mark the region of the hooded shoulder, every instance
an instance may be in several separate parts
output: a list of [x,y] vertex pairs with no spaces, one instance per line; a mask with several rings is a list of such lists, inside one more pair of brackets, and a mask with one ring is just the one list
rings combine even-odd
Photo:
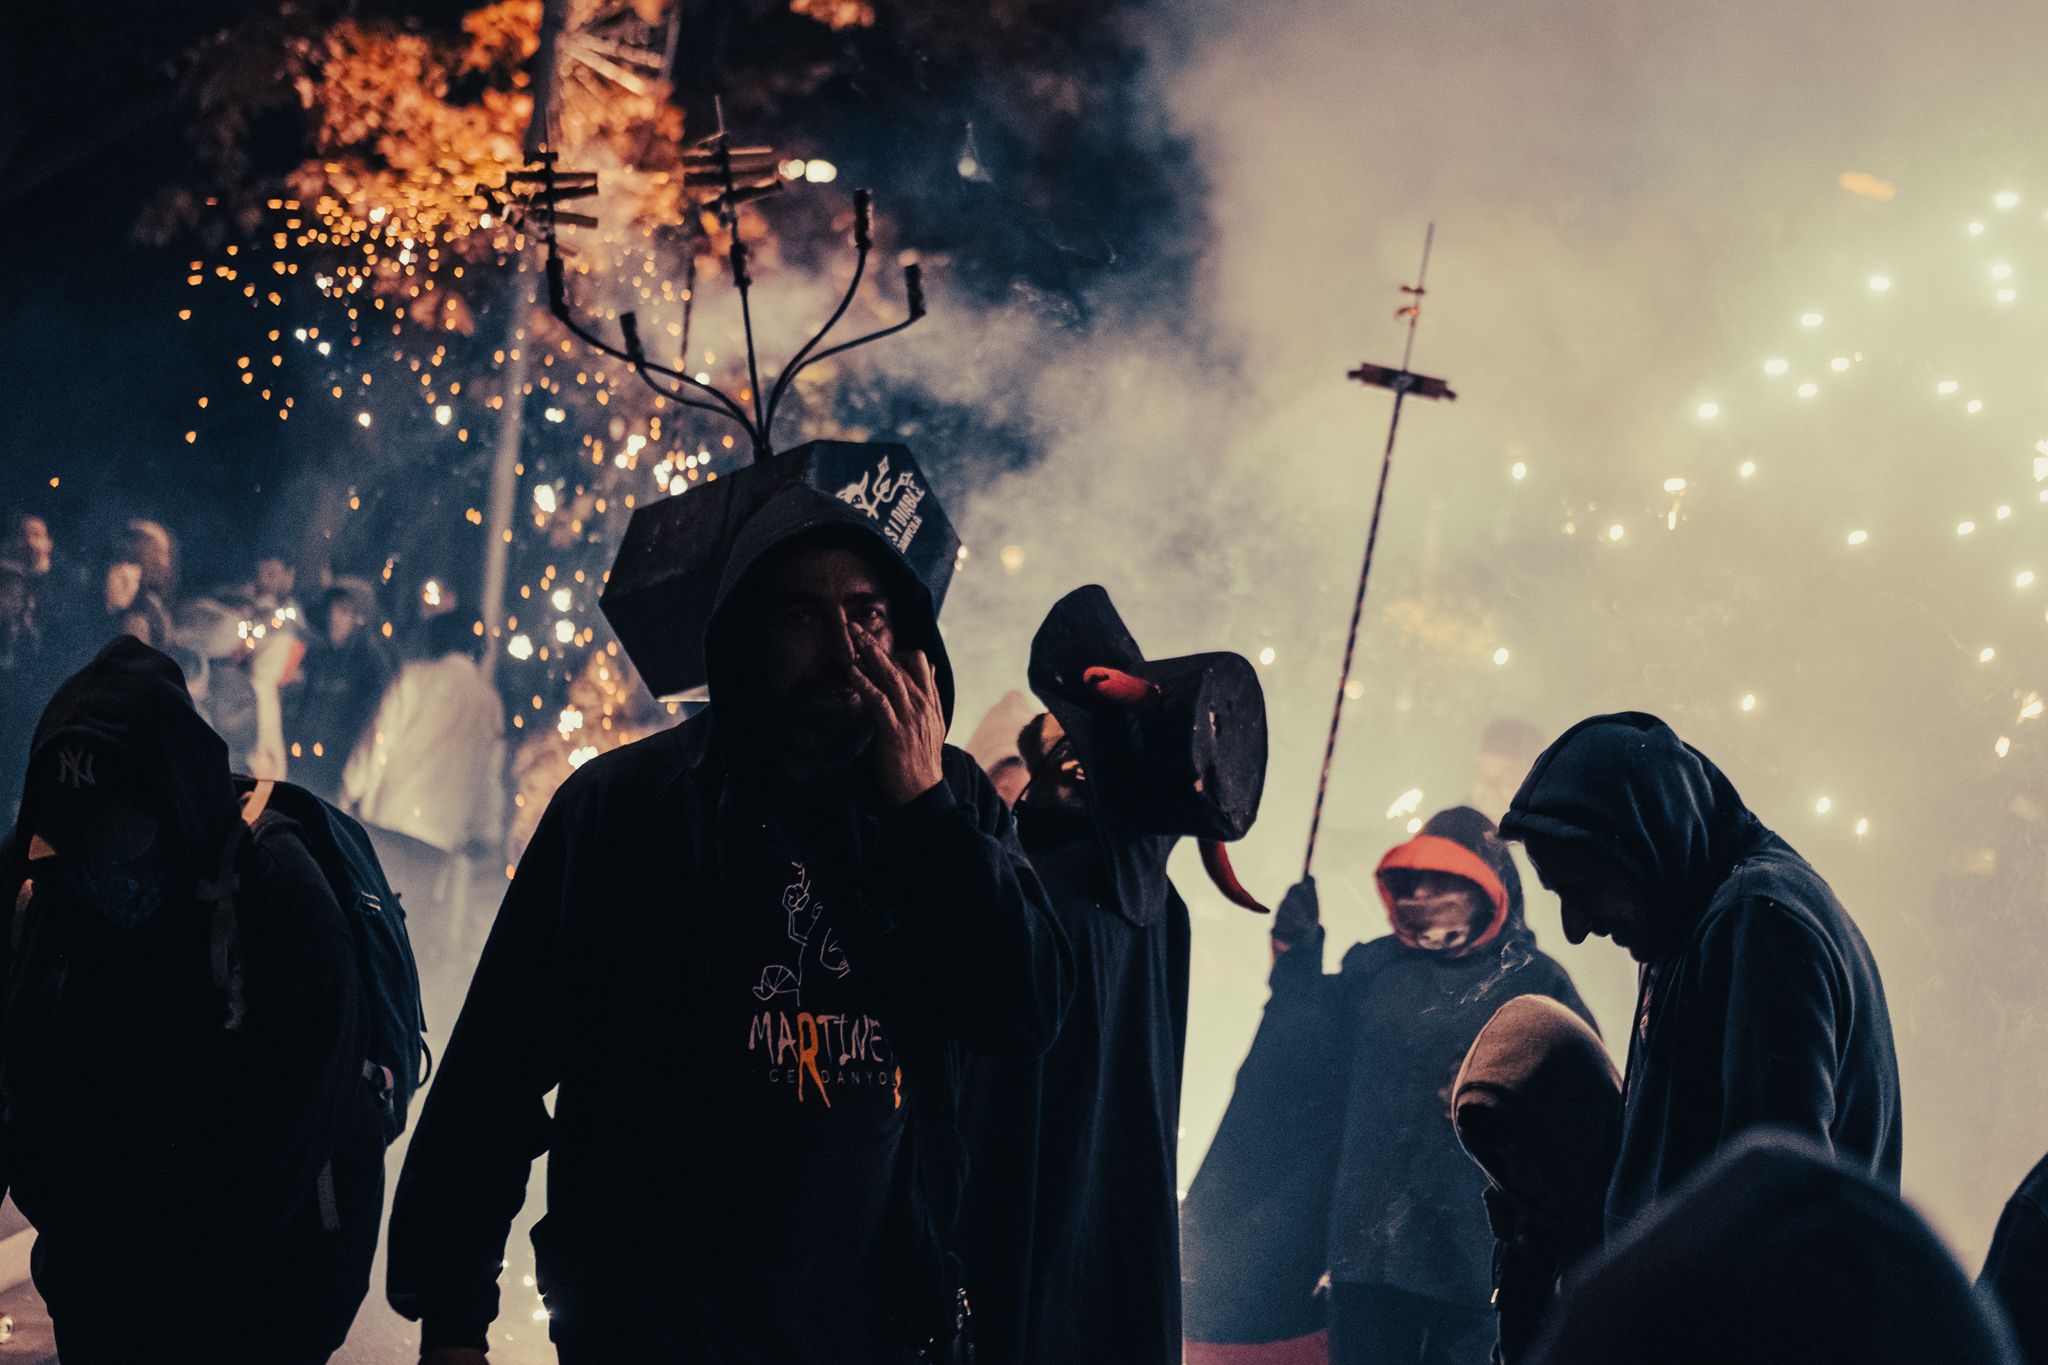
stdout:
[[1539,757],[1500,825],[1505,837],[1522,840],[1541,838],[1571,845],[1618,863],[1644,886],[1700,907],[1736,860],[1766,834],[1723,773],[1655,716],[1631,712],[1592,717],[1572,727]]
[[[1783,945],[1811,945],[1812,951],[1833,961],[1838,968],[1848,969],[1851,958],[1867,958],[1868,951],[1847,912],[1820,874],[1783,840],[1770,834],[1761,845],[1737,863],[1715,892],[1693,934],[1694,943],[1715,932],[1745,934],[1761,929]],[[1759,915],[1772,917],[1764,921],[1748,918]]]
[[1743,900],[1768,899],[1797,909],[1809,918],[1830,918],[1841,912],[1832,891],[1817,871],[1783,839],[1771,834],[1733,866],[1715,899],[1715,907]]

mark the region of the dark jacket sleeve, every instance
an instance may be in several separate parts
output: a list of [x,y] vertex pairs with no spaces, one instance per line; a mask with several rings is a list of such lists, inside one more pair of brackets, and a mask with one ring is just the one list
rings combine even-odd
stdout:
[[966,755],[949,747],[945,752],[945,780],[919,798],[885,815],[861,892],[883,926],[865,947],[891,985],[901,1012],[977,1053],[992,1056],[1032,1056],[1051,1045],[1072,996],[1075,977],[1071,947],[1019,842],[1013,818],[987,779]]
[[532,1161],[548,1148],[551,1122],[544,1098],[560,1081],[563,1052],[556,1002],[561,998],[556,959],[566,871],[564,793],[558,793],[535,832],[496,918],[447,1049],[434,1076],[400,1176],[389,1230],[387,1294],[395,1311],[422,1322],[422,1348],[486,1345],[486,1330],[498,1312],[497,1280],[511,1224],[523,1204]]
[[1840,980],[1832,955],[1818,933],[1795,913],[1772,901],[1752,898],[1729,906],[1706,927],[1696,953],[1700,976],[1694,1017],[1717,1032],[1721,1101],[1717,1135],[1721,1143],[1750,1128],[1765,1125],[1791,1129],[1832,1153],[1839,1032],[1844,1022]]

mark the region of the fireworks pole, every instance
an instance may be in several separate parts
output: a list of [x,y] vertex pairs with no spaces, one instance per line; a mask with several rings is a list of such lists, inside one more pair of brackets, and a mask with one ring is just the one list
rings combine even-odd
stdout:
[[[501,306],[505,310],[504,343],[508,358],[502,373],[504,389],[486,508],[487,541],[479,613],[486,644],[481,665],[487,679],[494,677],[498,651],[493,645],[504,622],[519,470],[523,452],[525,394],[533,339],[520,337],[534,302],[530,278],[519,268],[507,275]],[[568,18],[569,0],[544,0],[538,49],[534,61],[533,104],[524,141],[525,160],[531,164],[551,149],[550,116],[555,85],[558,44]]]
[[1415,373],[1410,368],[1434,233],[1434,223],[1428,226],[1415,285],[1401,287],[1410,300],[1396,314],[1406,320],[1407,329],[1401,366],[1398,370],[1366,363],[1346,376],[1365,384],[1392,390],[1394,399],[1366,541],[1362,570],[1359,577],[1315,796],[1302,873],[1304,881],[1310,876],[1355,653],[1404,401],[1410,393],[1429,399],[1454,400],[1456,396],[1445,380]]

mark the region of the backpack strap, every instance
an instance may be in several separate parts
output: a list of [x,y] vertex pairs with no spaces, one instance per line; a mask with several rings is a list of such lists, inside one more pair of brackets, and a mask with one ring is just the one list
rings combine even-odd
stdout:
[[200,882],[198,899],[212,905],[209,939],[209,960],[214,984],[226,997],[223,1029],[239,1032],[247,1012],[243,955],[235,897],[239,887],[239,861],[244,848],[253,843],[253,834],[274,789],[274,782],[261,779],[241,801],[241,819],[225,840],[215,878]]
[[7,942],[10,950],[18,949],[25,933],[28,914],[34,898],[34,875],[36,862],[54,855],[55,850],[39,836],[32,836],[25,862],[9,870],[21,878],[14,888],[12,916]]
[[277,785],[273,779],[258,779],[242,798],[240,805],[243,822],[253,830],[266,809]]

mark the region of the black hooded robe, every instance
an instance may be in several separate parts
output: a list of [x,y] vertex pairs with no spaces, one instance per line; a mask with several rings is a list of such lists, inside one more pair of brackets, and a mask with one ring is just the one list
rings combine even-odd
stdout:
[[715,704],[682,725],[600,756],[578,769],[551,800],[508,890],[410,1147],[391,1220],[389,1294],[395,1309],[422,1322],[422,1346],[482,1346],[498,1307],[497,1272],[534,1156],[548,1152],[548,1213],[532,1234],[552,1335],[567,1360],[893,1364],[932,1332],[950,1243],[961,1177],[956,1110],[964,1052],[1030,1056],[1053,1038],[1071,988],[1069,952],[998,795],[966,753],[946,748],[943,783],[901,808],[879,809],[844,791],[763,806],[760,765],[749,760],[749,696],[732,678],[736,603],[749,571],[774,549],[815,532],[864,537],[890,584],[898,645],[926,650],[950,714],[952,680],[928,594],[864,516],[827,495],[793,485],[756,512],[736,541],[706,638]]
[[[1065,1365],[1079,1361],[1177,1365],[1182,1360],[1178,1129],[1188,1004],[1190,933],[1189,911],[1166,874],[1169,855],[1180,838],[1236,839],[1250,830],[1263,789],[1266,756],[1264,698],[1251,663],[1227,652],[1148,661],[1099,585],[1084,585],[1056,602],[1032,641],[1030,683],[1066,737],[1060,752],[1083,775],[1070,785],[1050,771],[1024,791],[1016,806],[1020,836],[1073,950],[1077,987],[1059,1038],[1043,1056],[1025,1061],[976,1061],[962,1113],[971,1169],[960,1221],[982,1365]],[[1139,693],[1112,701],[1087,680],[1100,669],[1116,672]]]
[[1652,715],[1626,713],[1589,719],[1566,732],[1537,760],[1501,826],[1506,837],[1565,843],[1615,862],[1652,898],[1652,913],[1671,917],[1678,947],[1644,966],[1630,1039],[1619,1153],[1606,1204],[1609,1232],[1621,1229],[1751,1126],[1775,1126],[1805,1136],[1841,1161],[1897,1188],[1901,1162],[1900,1085],[1891,1027],[1877,965],[1854,922],[1811,866],[1748,810],[1724,774]]
[[6,964],[5,1017],[0,1019],[0,1174],[38,1234],[32,1266],[67,1365],[138,1361],[291,1362],[322,1360],[341,1344],[366,1291],[382,1205],[382,1113],[362,1074],[364,1025],[354,946],[330,888],[289,823],[274,823],[240,855],[235,909],[246,1015],[230,1030],[227,1000],[210,965],[214,912],[197,894],[242,824],[222,740],[197,716],[171,659],[124,636],[58,690],[39,727],[13,848],[25,851],[51,780],[111,780],[110,768],[123,768],[143,804],[168,822],[178,883],[149,922],[117,930],[68,893],[44,859],[11,861],[8,890],[31,879]]
[[1179,1100],[1186,1027],[1190,930],[1188,909],[1165,876],[1163,846],[1156,875],[1157,912],[1136,923],[1121,912],[1094,825],[1084,811],[1034,810],[1026,802],[1018,809],[1020,836],[1073,949],[1077,971],[1075,993],[1056,1043],[1042,1058],[971,1064],[965,1109],[972,1160],[961,1251],[975,1305],[982,1365],[1046,1365],[1074,1361],[1177,1365],[1180,1358],[1179,1236],[1176,1180]]

